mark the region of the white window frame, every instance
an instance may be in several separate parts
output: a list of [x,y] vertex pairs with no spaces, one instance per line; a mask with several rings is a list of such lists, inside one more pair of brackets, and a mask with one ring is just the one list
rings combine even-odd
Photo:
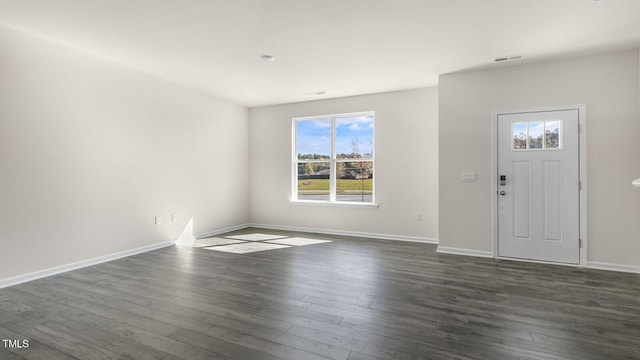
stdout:
[[[340,206],[369,207],[380,207],[376,202],[376,147],[375,142],[376,136],[375,115],[375,111],[360,112],[324,115],[304,117],[297,117],[292,119],[292,155],[291,159],[292,177],[292,189],[290,202],[294,204],[304,204]],[[329,201],[315,200],[298,200],[298,168],[297,139],[297,130],[296,123],[301,121],[325,120],[330,118],[331,126],[331,150],[330,159],[303,160],[306,162],[330,163],[330,182]],[[370,158],[360,160],[356,159],[338,159],[336,155],[336,118],[355,117],[358,116],[373,116],[374,120],[372,153]],[[360,202],[336,201],[336,164],[340,162],[372,162],[373,173],[372,182],[372,198],[371,202]]]

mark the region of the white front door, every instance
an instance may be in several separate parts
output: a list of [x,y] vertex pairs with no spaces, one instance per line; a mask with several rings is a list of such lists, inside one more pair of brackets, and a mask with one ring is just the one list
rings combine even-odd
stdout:
[[534,260],[576,264],[580,263],[580,209],[579,182],[580,178],[579,159],[579,113],[577,109],[570,110],[501,114],[497,115],[497,168],[498,256]]

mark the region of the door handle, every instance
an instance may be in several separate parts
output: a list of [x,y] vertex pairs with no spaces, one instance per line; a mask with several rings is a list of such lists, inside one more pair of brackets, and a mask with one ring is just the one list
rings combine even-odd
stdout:
[[506,194],[506,192],[505,191],[501,191],[498,193],[502,196],[505,196]]

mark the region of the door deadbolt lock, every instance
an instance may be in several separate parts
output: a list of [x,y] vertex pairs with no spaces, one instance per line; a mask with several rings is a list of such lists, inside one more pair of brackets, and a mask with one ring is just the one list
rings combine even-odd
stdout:
[[502,196],[505,196],[506,194],[506,192],[505,191],[501,191],[498,193]]
[[500,185],[502,186],[506,186],[506,175],[500,175]]

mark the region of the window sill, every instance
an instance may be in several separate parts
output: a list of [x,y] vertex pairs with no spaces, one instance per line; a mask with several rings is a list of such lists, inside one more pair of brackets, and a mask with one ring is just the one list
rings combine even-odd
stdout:
[[366,203],[344,202],[315,201],[295,200],[290,200],[290,204],[299,206],[302,205],[318,206],[339,207],[346,207],[367,208],[379,208],[380,204],[376,203]]

